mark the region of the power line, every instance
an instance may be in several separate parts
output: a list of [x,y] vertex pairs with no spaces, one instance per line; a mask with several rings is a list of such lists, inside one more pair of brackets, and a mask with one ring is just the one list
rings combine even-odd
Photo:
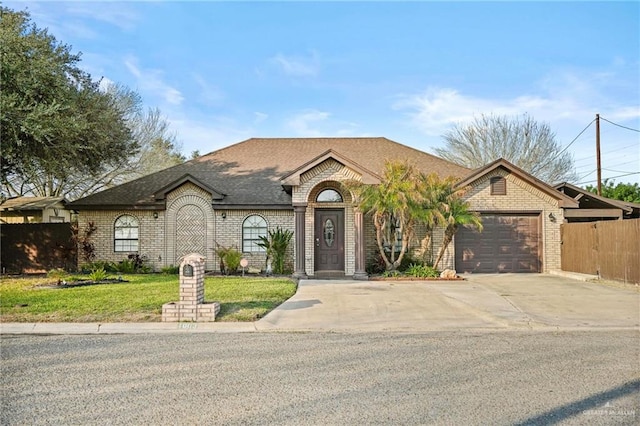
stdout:
[[619,127],[625,129],[636,132],[640,133],[640,130],[624,126],[613,122],[601,116],[600,117],[601,119],[608,122],[609,123]]
[[562,150],[548,161],[549,162],[553,161],[554,160],[567,150],[586,130],[594,123],[595,119],[593,119],[573,140]]
[[[621,175],[613,176],[605,178],[605,180],[615,179],[615,178],[633,175],[638,174],[640,174],[640,172],[635,172],[631,173],[626,173]],[[578,185],[588,183],[597,182],[597,180],[588,180],[590,181],[585,181],[579,182],[575,185]]]
[[[634,147],[638,144],[633,144],[631,145],[630,145],[612,150],[608,150],[604,153],[607,154],[608,154],[626,149],[633,147]],[[586,160],[592,160],[595,156],[595,154],[592,155],[587,157],[583,157],[575,160],[573,161],[576,162]]]

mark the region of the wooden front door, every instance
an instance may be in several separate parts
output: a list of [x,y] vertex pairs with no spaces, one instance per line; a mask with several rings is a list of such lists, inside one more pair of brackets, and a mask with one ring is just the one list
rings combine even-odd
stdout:
[[344,209],[315,209],[315,216],[314,246],[315,258],[315,270],[322,272],[344,272]]

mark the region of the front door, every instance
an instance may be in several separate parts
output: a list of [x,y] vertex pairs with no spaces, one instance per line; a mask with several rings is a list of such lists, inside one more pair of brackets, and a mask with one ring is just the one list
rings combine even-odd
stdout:
[[344,273],[344,209],[315,209],[315,232],[314,236],[315,266],[315,270],[321,272],[340,272]]

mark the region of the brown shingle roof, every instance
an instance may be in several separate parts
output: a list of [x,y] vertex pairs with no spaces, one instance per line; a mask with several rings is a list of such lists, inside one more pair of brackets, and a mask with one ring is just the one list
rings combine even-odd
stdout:
[[7,211],[13,210],[18,211],[40,210],[56,204],[60,204],[64,205],[68,202],[62,197],[37,197],[19,196],[21,197],[10,198],[1,203],[0,204],[0,210]]
[[163,208],[164,204],[153,197],[156,192],[189,175],[219,194],[225,194],[224,199],[215,204],[226,206],[291,206],[291,198],[283,189],[281,179],[302,166],[330,150],[375,173],[381,174],[386,159],[408,160],[425,173],[434,172],[441,176],[452,176],[460,178],[468,174],[470,170],[440,158],[384,138],[252,138],[210,153],[198,158],[70,203],[70,208],[82,209],[91,208]]

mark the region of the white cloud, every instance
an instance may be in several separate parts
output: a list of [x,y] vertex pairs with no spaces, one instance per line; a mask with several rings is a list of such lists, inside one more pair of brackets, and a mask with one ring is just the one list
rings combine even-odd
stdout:
[[189,114],[176,112],[171,115],[173,117],[168,119],[172,130],[176,132],[178,141],[182,146],[184,154],[188,157],[192,151],[198,150],[202,155],[229,145],[254,136],[252,128],[239,126],[236,121],[227,117],[213,116],[204,117],[197,119],[192,118]]
[[454,88],[438,87],[431,87],[423,92],[407,95],[400,95],[398,100],[392,107],[397,110],[406,110],[410,120],[410,124],[428,135],[434,136],[441,135],[454,124],[471,121],[478,114],[515,115],[528,114],[537,120],[548,122],[552,124],[561,122],[582,123],[587,124],[598,112],[613,119],[627,120],[640,118],[640,109],[631,102],[624,102],[606,89],[616,79],[615,75],[608,73],[579,74],[568,72],[562,72],[544,79],[539,85],[538,93],[521,95],[509,98],[487,97],[480,97],[464,94]]
[[325,121],[330,117],[330,113],[316,110],[306,110],[295,115],[286,122],[286,127],[290,129],[300,136],[310,137],[323,135],[322,131],[315,127],[319,124]]
[[125,66],[134,77],[136,77],[137,83],[143,95],[149,95],[155,97],[159,97],[167,103],[171,105],[180,105],[184,99],[182,93],[177,89],[164,82],[162,78],[162,71],[153,69],[145,70],[141,69],[136,58],[132,56],[128,56],[124,61]]
[[264,122],[269,116],[268,114],[260,112],[254,112],[254,124],[258,124]]
[[211,105],[218,105],[224,99],[224,95],[222,91],[216,86],[210,83],[204,78],[200,74],[192,73],[193,80],[195,81],[199,88],[198,94],[200,99],[206,104]]
[[93,20],[107,23],[117,27],[123,30],[133,30],[138,19],[138,15],[130,6],[125,3],[113,3],[109,2],[105,3],[97,2],[86,3],[80,2],[75,2],[67,5],[66,13],[83,18],[88,18]]
[[270,59],[270,62],[276,65],[286,75],[297,77],[302,77],[315,76],[319,73],[320,67],[320,59],[318,53],[312,50],[311,55],[305,56],[286,56],[281,53],[279,53]]

